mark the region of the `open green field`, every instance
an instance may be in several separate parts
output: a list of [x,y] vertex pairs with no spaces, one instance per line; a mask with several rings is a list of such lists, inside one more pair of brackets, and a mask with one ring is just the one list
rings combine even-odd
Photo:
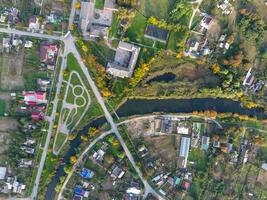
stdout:
[[126,38],[127,36],[130,40],[131,41],[143,44],[148,46],[152,46],[153,45],[153,41],[144,37],[144,35],[146,30],[147,24],[147,18],[143,16],[140,12],[136,12],[135,16],[130,27],[127,31],[125,35]]
[[168,17],[170,9],[171,9],[173,4],[175,3],[175,0],[140,0],[139,3],[139,5],[137,9],[145,16],[147,17],[154,16],[161,19],[165,19]]

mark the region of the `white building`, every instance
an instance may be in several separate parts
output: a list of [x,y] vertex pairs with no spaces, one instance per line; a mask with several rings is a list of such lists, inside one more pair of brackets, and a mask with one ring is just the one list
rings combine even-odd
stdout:
[[132,76],[138,57],[140,51],[140,47],[138,47],[129,43],[123,42],[121,40],[117,48],[114,61],[113,62],[109,62],[107,66],[107,72],[112,75],[115,76],[123,78],[127,77],[128,78]]

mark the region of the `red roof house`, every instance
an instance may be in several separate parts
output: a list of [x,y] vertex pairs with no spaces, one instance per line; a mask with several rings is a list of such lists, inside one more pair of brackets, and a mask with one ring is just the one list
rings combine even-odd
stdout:
[[190,183],[185,181],[182,183],[182,188],[187,191],[188,191],[190,187]]
[[43,113],[38,111],[32,111],[31,116],[32,120],[37,121],[44,119],[43,118]]
[[46,93],[44,92],[36,92],[28,91],[23,93],[24,97],[24,101],[25,103],[30,105],[45,104],[47,103],[46,97]]
[[40,45],[40,61],[43,62],[53,63],[55,62],[55,58],[58,51],[58,48],[56,44],[52,44],[48,42],[42,42]]

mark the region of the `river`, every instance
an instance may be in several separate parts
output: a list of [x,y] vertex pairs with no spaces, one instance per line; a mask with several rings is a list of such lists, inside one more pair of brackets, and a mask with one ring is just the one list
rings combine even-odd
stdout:
[[[154,112],[161,113],[192,113],[193,111],[214,110],[220,113],[237,113],[242,115],[257,116],[258,119],[267,119],[267,115],[260,109],[250,109],[242,108],[239,102],[227,99],[218,99],[206,98],[204,99],[131,99],[124,103],[117,111],[118,117],[126,117],[134,115],[138,115],[151,114]],[[87,133],[90,127],[98,127],[103,125],[106,121],[104,117],[91,121],[87,126],[80,130],[77,137],[71,142],[70,147],[63,159],[62,163],[67,163],[68,163],[70,157],[76,154],[76,150],[81,143],[80,134]],[[55,188],[58,182],[60,177],[64,174],[64,164],[61,164],[57,171],[55,175],[52,180],[49,184],[45,197],[46,200],[50,200],[54,199],[55,195]]]

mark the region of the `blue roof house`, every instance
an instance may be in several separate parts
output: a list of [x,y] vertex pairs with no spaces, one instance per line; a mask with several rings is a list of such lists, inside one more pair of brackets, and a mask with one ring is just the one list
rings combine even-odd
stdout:
[[94,172],[88,169],[84,168],[83,168],[79,174],[82,178],[87,179],[89,179],[93,177],[94,173]]

